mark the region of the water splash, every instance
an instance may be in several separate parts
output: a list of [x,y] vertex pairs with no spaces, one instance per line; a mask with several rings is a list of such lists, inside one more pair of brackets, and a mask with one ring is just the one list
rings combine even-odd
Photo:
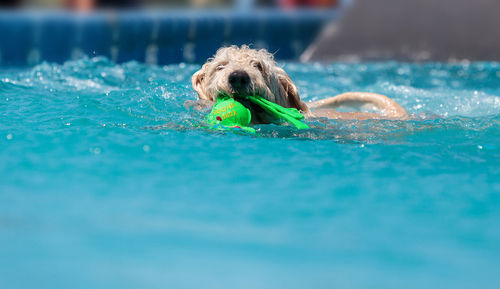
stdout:
[[[307,101],[321,99],[347,91],[367,91],[385,94],[395,99],[415,117],[413,121],[353,121],[309,120],[313,129],[303,132],[273,125],[257,127],[259,137],[280,138],[291,138],[375,143],[391,141],[404,142],[425,129],[444,132],[451,128],[468,135],[472,128],[482,128],[473,132],[478,133],[497,129],[500,106],[499,75],[500,63],[433,63],[417,64],[384,62],[380,63],[287,64],[285,68],[298,86],[303,99]],[[116,64],[103,57],[70,61],[62,65],[43,63],[27,70],[14,72],[8,71],[0,73],[0,86],[2,90],[4,115],[12,115],[16,110],[23,113],[5,121],[16,121],[17,125],[25,124],[32,129],[38,124],[50,124],[57,128],[60,124],[86,122],[99,126],[116,127],[126,127],[136,129],[156,127],[162,130],[191,130],[200,131],[199,124],[203,119],[205,111],[199,111],[183,107],[186,101],[195,100],[196,96],[190,86],[190,77],[200,66],[180,64],[160,67],[133,62]]]

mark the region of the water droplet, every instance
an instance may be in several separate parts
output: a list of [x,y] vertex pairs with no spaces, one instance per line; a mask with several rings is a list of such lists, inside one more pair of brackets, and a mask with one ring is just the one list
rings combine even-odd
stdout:
[[150,150],[150,146],[149,145],[145,145],[141,148],[146,152],[149,152]]
[[483,148],[483,146],[479,145],[477,146],[479,150],[482,150]]
[[6,137],[7,140],[12,140],[13,136],[12,134],[7,134]]
[[101,153],[101,149],[98,147],[94,148],[90,148],[89,150],[90,152],[95,154],[97,155]]

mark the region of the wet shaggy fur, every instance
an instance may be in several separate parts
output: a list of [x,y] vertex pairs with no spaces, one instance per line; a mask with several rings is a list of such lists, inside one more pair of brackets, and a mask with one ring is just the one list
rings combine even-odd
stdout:
[[246,93],[250,95],[257,94],[273,102],[285,107],[294,107],[306,114],[310,112],[307,105],[300,99],[297,88],[291,80],[288,74],[281,68],[277,64],[274,60],[273,55],[264,49],[256,50],[244,45],[240,48],[235,46],[220,48],[214,57],[209,59],[202,67],[199,71],[194,74],[192,78],[192,85],[200,99],[215,102],[219,93],[226,93],[231,94],[236,93],[227,80],[231,72],[238,71],[244,71],[250,76],[250,83],[247,89]]

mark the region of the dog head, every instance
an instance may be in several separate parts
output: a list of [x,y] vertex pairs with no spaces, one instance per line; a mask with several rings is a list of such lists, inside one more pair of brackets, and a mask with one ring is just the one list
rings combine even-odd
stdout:
[[292,107],[309,114],[309,110],[305,104],[300,98],[296,87],[288,75],[282,68],[278,67],[271,54],[264,49],[258,50],[252,49],[245,45],[240,47],[235,46],[220,48],[217,52],[214,57],[209,59],[192,77],[192,85],[200,99],[212,101],[216,101],[218,95],[222,93],[233,95],[259,95],[273,102],[285,107]]

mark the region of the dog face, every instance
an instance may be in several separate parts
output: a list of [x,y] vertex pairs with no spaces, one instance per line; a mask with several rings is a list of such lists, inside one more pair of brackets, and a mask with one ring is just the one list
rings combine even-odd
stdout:
[[219,49],[214,57],[208,60],[192,77],[192,84],[200,99],[208,100],[214,102],[219,94],[224,93],[232,95],[252,95],[257,94],[273,102],[285,107],[293,107],[305,113],[309,113],[307,106],[301,101],[296,87],[287,74],[282,68],[278,67],[271,54],[264,49],[258,50],[251,49],[247,46],[238,47],[232,46]]

